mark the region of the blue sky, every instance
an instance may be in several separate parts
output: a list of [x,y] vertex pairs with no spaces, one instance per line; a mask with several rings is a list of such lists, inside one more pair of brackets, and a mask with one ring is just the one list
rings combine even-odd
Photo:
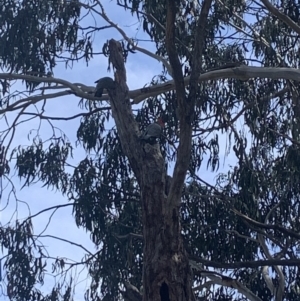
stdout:
[[[14,169],[11,169],[11,178],[17,190],[18,199],[29,204],[31,212],[29,214],[27,206],[11,197],[9,204],[0,214],[1,224],[6,225],[9,220],[24,219],[30,214],[32,215],[48,207],[68,203],[67,199],[58,192],[43,188],[41,183],[19,189],[23,184],[14,173]],[[76,227],[71,211],[71,206],[59,209],[51,218],[51,222],[47,225],[52,211],[46,212],[33,219],[35,235],[44,231],[43,235],[53,235],[73,241],[94,252],[95,248],[85,231]],[[54,77],[65,79],[71,82],[79,82],[91,86],[98,79],[104,76],[113,76],[113,72],[107,73],[108,59],[101,54],[90,60],[88,67],[84,61],[75,63],[72,68],[65,69],[64,63],[57,65],[54,71]],[[161,64],[151,58],[137,52],[136,54],[129,53],[128,60],[126,64],[128,84],[130,90],[142,87],[150,82],[153,76],[161,73]],[[118,24],[126,33],[129,37],[149,40],[148,36],[144,34],[137,21],[131,14],[116,6],[113,2],[107,0],[102,2],[110,19]],[[48,99],[45,109],[45,116],[70,116],[80,112],[78,106],[79,98],[71,96],[54,99]],[[76,261],[81,259],[84,253],[81,249],[63,242],[48,238],[39,239],[46,247],[51,256],[67,257]],[[32,121],[18,126],[12,146],[32,144],[27,138],[29,131],[38,126],[38,121]],[[109,29],[98,33],[93,44],[94,52],[101,52],[103,44],[109,39],[113,38],[117,40],[121,39],[121,35],[114,29]],[[80,119],[76,119],[67,122],[61,121],[54,122],[56,126],[64,131],[74,146],[76,139],[76,132],[79,125]],[[220,150],[220,170],[216,173],[206,172],[206,163],[201,169],[201,174],[205,173],[207,181],[212,183],[217,173],[228,168],[228,164],[233,164],[232,156],[226,159],[226,164],[223,165],[225,150],[225,137],[221,137],[224,142]],[[80,282],[76,290],[75,300],[83,300],[83,293],[88,284],[85,279],[87,274],[83,271],[79,276],[78,282]],[[79,162],[87,155],[80,147],[74,151],[74,165]],[[44,121],[40,131],[43,141],[51,135],[51,129]],[[41,291],[47,291],[51,289],[54,283],[52,278],[48,277]],[[2,209],[6,204],[9,192],[11,187],[6,187],[0,205]],[[150,42],[142,42],[138,45],[151,51],[155,51],[154,44]],[[22,84],[19,80],[10,90],[22,90]],[[97,26],[105,26],[106,22],[97,17]],[[11,113],[6,116],[11,123],[17,114]],[[96,21],[90,17],[84,21],[83,26]],[[3,120],[0,120],[0,127],[4,126]],[[17,216],[14,214],[17,205]],[[0,300],[6,299],[0,296]],[[48,266],[50,272],[52,268]]]

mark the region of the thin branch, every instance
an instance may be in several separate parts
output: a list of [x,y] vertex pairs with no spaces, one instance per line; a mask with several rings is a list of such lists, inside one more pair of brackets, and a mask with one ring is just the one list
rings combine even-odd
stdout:
[[263,279],[264,279],[266,284],[272,295],[274,295],[275,290],[274,285],[271,278],[269,274],[269,266],[263,266],[262,269],[262,273]]
[[256,221],[245,215],[233,208],[230,209],[246,222],[255,226],[259,228],[266,229],[277,230],[291,237],[295,237],[294,238],[300,239],[300,234],[285,228],[277,224],[272,225],[268,224],[261,223]]
[[[217,0],[220,4],[236,17],[241,23],[250,30],[251,30],[254,36],[257,40],[255,40],[260,42],[267,47],[270,48],[270,44],[255,30],[253,26],[251,26],[239,15],[227,6],[220,0]],[[252,36],[234,24],[230,22],[228,23],[239,31],[243,33],[247,36],[251,38],[253,38],[253,36]]]
[[245,296],[248,300],[253,301],[262,301],[262,299],[257,296],[249,289],[245,286],[239,281],[235,279],[226,276],[220,277],[211,273],[201,272],[201,275],[210,278],[214,283],[219,285],[224,286],[231,288],[235,288],[239,293]]
[[143,240],[143,235],[134,233],[129,233],[125,235],[114,235],[116,238],[121,239],[127,239],[129,237],[138,238],[136,239]]
[[[165,28],[152,14],[144,12],[140,10],[135,10],[140,14],[146,16],[148,19],[153,21],[157,25],[165,32],[166,30]],[[177,37],[176,36],[176,41],[185,48],[185,49],[190,56],[191,56],[191,53],[187,46]],[[126,8],[126,6],[120,3],[117,3],[117,5],[121,7]],[[172,75],[171,73],[168,74]],[[167,60],[166,62],[168,63]]]
[[27,105],[22,108],[21,110],[22,111],[18,113],[16,118],[14,120],[12,124],[9,128],[6,134],[2,137],[3,141],[4,141],[10,132],[11,129],[12,131],[12,133],[10,138],[7,144],[4,152],[3,157],[6,158],[7,154],[14,137],[16,130],[16,125],[18,120],[22,115],[22,114],[26,109],[29,105],[28,103]]
[[33,235],[33,237],[44,238],[51,238],[61,241],[65,242],[78,247],[82,249],[88,253],[89,255],[93,256],[94,254],[92,253],[82,245],[66,239],[51,235]]
[[[97,4],[101,7],[101,12],[99,12],[95,9],[90,9],[92,10],[99,15],[113,27],[117,30],[133,49],[145,54],[150,57],[163,63],[169,74],[172,76],[172,70],[170,65],[167,60],[160,56],[153,53],[148,50],[143,48],[136,45],[132,39],[128,37],[124,31],[115,23],[110,20],[106,13],[102,4],[97,0]],[[81,4],[82,6],[86,8],[90,8],[91,7],[82,3]]]
[[258,240],[249,236],[240,234],[238,231],[234,230],[226,230],[224,231],[230,234],[234,234],[238,237],[243,238],[243,239],[252,241],[258,243]]
[[28,220],[33,218],[41,214],[51,210],[58,210],[56,209],[65,207],[72,206],[75,204],[73,203],[69,203],[67,204],[57,205],[50,207],[44,209],[34,214],[27,217],[23,222],[24,223],[28,221]]
[[[280,301],[283,299],[283,295],[285,286],[285,279],[282,270],[281,266],[277,265],[273,265],[278,277],[278,287],[276,291],[274,290],[273,291],[271,290],[271,292],[275,297],[277,299],[274,299]],[[265,255],[269,260],[273,259],[273,258],[270,253],[264,238],[262,234],[258,234],[258,239]],[[269,281],[268,277],[266,277],[266,274],[264,274],[266,283],[270,282]],[[273,287],[270,286],[271,289],[275,287]]]
[[279,259],[261,260],[237,262],[228,263],[222,262],[218,262],[205,259],[202,258],[194,255],[189,255],[189,259],[191,259],[195,261],[208,267],[231,270],[243,268],[256,268],[264,266],[273,266],[277,265],[284,266],[299,266],[300,262],[300,259],[290,259],[286,260]]
[[[275,296],[275,300],[281,301],[283,299],[283,295],[285,287],[285,278],[283,274],[281,266],[277,265],[274,265],[274,268],[277,274],[278,278],[278,286],[276,290],[271,280],[268,276],[268,268],[264,267],[263,271],[263,275],[268,287],[273,295]],[[258,240],[265,255],[268,260],[273,259],[273,258],[266,243],[265,239],[262,234],[258,233]],[[274,211],[280,206],[281,202],[277,204],[270,210],[265,219],[264,224],[267,224],[269,218],[272,212]]]
[[[173,73],[174,82],[176,90],[176,97],[177,103],[176,114],[180,124],[179,145],[177,151],[177,159],[175,165],[172,179],[167,201],[170,204],[180,202],[180,197],[183,184],[190,159],[191,140],[192,128],[190,119],[193,116],[194,102],[187,107],[185,92],[184,78],[180,61],[175,42],[176,14],[177,12],[176,1],[168,0],[167,3],[166,30],[166,48],[172,69]],[[192,116],[187,117],[187,111],[192,112]],[[171,209],[175,206],[167,206]]]
[[83,113],[79,113],[72,116],[66,117],[59,117],[47,116],[40,114],[36,113],[32,113],[28,112],[23,113],[23,115],[28,115],[38,117],[41,119],[54,120],[61,120],[66,121],[78,118],[80,117],[89,116],[101,111],[105,110],[109,110],[112,108],[110,107],[103,107],[95,109],[94,110],[89,112]]
[[0,73],[0,78],[10,80],[16,79],[20,79],[28,81],[39,82],[52,83],[59,84],[72,90],[76,95],[81,96],[82,96],[83,93],[79,87],[65,80],[53,77],[40,77],[28,75],[19,74],[7,73]]
[[258,297],[249,289],[236,279],[230,278],[232,277],[225,276],[217,272],[205,270],[199,265],[192,264],[192,268],[196,269],[196,274],[202,277],[208,277],[215,284],[221,285],[222,286],[226,286],[231,288],[235,288],[239,293],[245,296],[248,300],[255,301],[263,301]]
[[285,14],[281,12],[267,0],[261,0],[261,1],[270,12],[280,20],[290,27],[296,32],[300,35],[300,26],[295,23],[290,17]]
[[202,63],[202,54],[206,33],[205,26],[212,0],[204,0],[200,14],[197,23],[193,53],[191,75],[189,79],[189,83],[190,92],[187,99],[185,95],[185,80],[183,76],[181,64],[176,48],[175,28],[176,20],[176,2],[172,0],[167,0],[167,7],[166,40],[166,47],[173,72],[174,81],[176,89],[177,107],[177,111],[176,113],[179,120],[180,127],[179,144],[177,151],[177,159],[175,165],[169,194],[168,195],[168,203],[177,203],[176,206],[180,203],[180,197],[186,175],[190,161],[190,157],[192,136],[192,123],[195,107],[194,109],[199,77]]
[[[61,92],[44,95],[28,96],[30,97],[23,98],[6,107],[5,109],[0,110],[0,114],[2,114],[10,111],[14,111],[20,109],[21,109],[25,106],[23,105],[28,105],[28,102],[30,102],[30,104],[34,104],[42,100],[47,99],[55,98],[67,95],[74,94],[70,91],[63,91]],[[1,74],[0,77],[1,79]]]

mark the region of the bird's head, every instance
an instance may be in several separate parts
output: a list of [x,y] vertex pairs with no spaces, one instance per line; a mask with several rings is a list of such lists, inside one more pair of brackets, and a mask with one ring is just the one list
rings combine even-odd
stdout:
[[162,127],[166,126],[165,125],[165,123],[162,117],[160,116],[159,118],[158,116],[157,123]]

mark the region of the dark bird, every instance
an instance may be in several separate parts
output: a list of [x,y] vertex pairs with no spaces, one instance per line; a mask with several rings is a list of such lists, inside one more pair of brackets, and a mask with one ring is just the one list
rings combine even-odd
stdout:
[[140,140],[144,141],[147,143],[151,144],[155,144],[157,140],[157,138],[160,138],[162,133],[162,130],[164,126],[164,123],[161,117],[159,117],[156,122],[149,125],[147,127],[143,134],[140,136]]
[[104,89],[109,90],[115,89],[115,83],[113,79],[109,77],[103,77],[96,81],[97,84],[94,96],[97,97],[101,97]]

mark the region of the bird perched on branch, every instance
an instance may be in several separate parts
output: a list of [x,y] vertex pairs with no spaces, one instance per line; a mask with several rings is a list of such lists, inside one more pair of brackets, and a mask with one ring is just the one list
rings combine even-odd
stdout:
[[101,97],[104,89],[109,90],[115,89],[115,83],[113,79],[109,77],[103,77],[96,81],[97,84],[94,96],[97,97]]
[[164,123],[161,117],[159,117],[156,122],[149,125],[147,127],[143,134],[140,136],[140,140],[144,141],[147,143],[151,144],[155,144],[157,140],[157,138],[160,138],[162,133],[162,130],[164,126]]

